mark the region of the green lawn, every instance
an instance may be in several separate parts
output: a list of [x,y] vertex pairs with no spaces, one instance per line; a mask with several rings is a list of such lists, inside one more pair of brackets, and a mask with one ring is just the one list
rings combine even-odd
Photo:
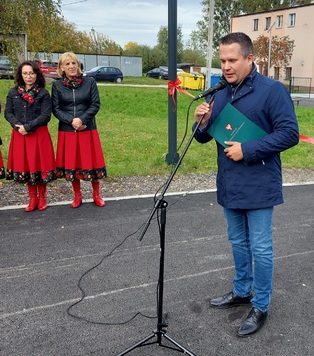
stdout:
[[[126,78],[122,84],[99,86],[99,90],[101,98],[101,109],[97,116],[97,123],[103,146],[107,163],[108,175],[112,177],[139,175],[155,175],[168,174],[171,168],[166,162],[165,158],[168,151],[168,95],[167,88],[159,87],[132,87],[128,84],[146,84],[167,85],[167,81],[148,78]],[[211,171],[216,171],[216,149],[214,141],[204,145],[193,141],[179,169],[178,174],[193,173],[207,173]],[[308,143],[300,142],[297,146],[287,151],[282,154],[283,166],[289,168],[314,168],[314,146]],[[199,101],[192,104],[188,123],[186,122],[187,110],[192,98],[182,93],[177,94],[177,140],[178,146],[184,136],[185,130],[188,124],[187,139],[190,135],[193,121],[193,112]],[[314,137],[314,108],[295,107],[300,129],[300,133],[307,136]],[[3,117],[3,107],[0,114],[0,132],[3,142],[1,149],[4,161],[6,161],[11,129],[9,125]],[[0,102],[3,106],[8,91],[13,85],[13,80],[0,80]],[[57,128],[58,120],[53,117],[49,124],[49,128],[56,148]],[[200,93],[189,90],[193,95]],[[46,87],[51,90],[51,84]]]

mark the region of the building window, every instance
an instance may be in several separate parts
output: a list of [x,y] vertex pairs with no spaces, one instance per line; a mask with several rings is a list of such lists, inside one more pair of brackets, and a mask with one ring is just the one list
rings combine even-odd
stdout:
[[274,67],[274,78],[275,80],[279,80],[279,78],[280,68],[278,67]]
[[276,27],[278,28],[282,28],[283,22],[283,16],[281,15],[277,16],[276,17]]
[[288,25],[289,27],[293,27],[295,26],[296,18],[296,14],[294,13],[290,14],[289,15]]
[[258,31],[258,22],[259,20],[258,19],[254,19],[253,22],[253,31]]
[[271,17],[266,17],[265,20],[265,30],[268,30],[270,28],[271,22]]
[[286,67],[285,74],[285,80],[290,80],[292,77],[292,67]]

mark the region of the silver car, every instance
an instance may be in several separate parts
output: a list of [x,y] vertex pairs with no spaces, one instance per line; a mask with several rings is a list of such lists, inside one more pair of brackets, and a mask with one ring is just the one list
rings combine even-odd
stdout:
[[11,64],[10,59],[6,56],[0,56],[0,78],[8,78],[6,79],[14,78],[14,74],[12,65]]

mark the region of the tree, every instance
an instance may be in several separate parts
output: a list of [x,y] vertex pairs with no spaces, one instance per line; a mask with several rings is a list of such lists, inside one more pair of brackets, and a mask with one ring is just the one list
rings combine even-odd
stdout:
[[124,54],[126,54],[130,56],[137,56],[139,52],[140,46],[135,42],[129,42],[123,47]]
[[112,40],[109,37],[97,32],[92,28],[92,29],[90,33],[91,53],[102,54],[120,55],[122,52],[122,48]]
[[184,49],[182,53],[182,57],[181,59],[183,63],[194,63],[196,67],[197,66],[205,67],[206,65],[206,59],[202,52],[200,51],[189,49]]
[[[85,32],[81,32],[76,30],[76,25],[70,22],[68,22],[63,18],[59,17],[56,25],[57,25],[58,36],[52,47],[50,51],[53,52],[61,52],[71,51],[75,53],[79,53],[81,52],[85,53],[89,53],[91,47],[89,35]],[[41,50],[34,44],[37,51]]]
[[61,1],[47,0],[29,0],[25,2],[25,7],[22,14],[25,16],[26,27],[25,31],[27,34],[29,39],[28,44],[28,49],[33,52],[36,48],[40,48],[40,50],[47,53],[51,53],[54,44],[59,39],[58,24],[58,20],[60,12]]
[[[157,35],[157,43],[156,48],[161,51],[165,53],[166,57],[168,57],[168,27],[165,26],[161,26]],[[183,44],[182,37],[183,39],[182,30],[182,26],[178,24],[177,31],[177,58],[178,62],[181,62],[181,58],[183,49]]]
[[49,51],[56,40],[58,33],[55,31],[56,27],[56,20],[60,12],[61,0],[30,0],[26,1],[22,0],[2,0],[0,4],[0,31],[2,35],[2,40],[0,44],[2,52],[10,56],[12,60],[17,59],[18,55],[19,54],[23,53],[23,49],[15,35],[16,34],[26,33],[28,36],[28,45],[30,50],[33,50],[32,43],[40,43],[43,51]]
[[[294,44],[294,40],[290,40],[288,36],[284,36],[280,38],[277,36],[273,36],[271,43],[271,50],[270,54],[271,64],[274,67],[285,67],[289,65],[293,52]],[[267,72],[269,57],[269,37],[261,35],[253,42],[255,55],[255,60],[256,64],[260,66],[262,74],[263,73]]]
[[3,39],[0,43],[0,50],[5,54],[9,55],[11,59],[17,60],[18,54],[24,53],[18,40],[13,34],[26,33],[28,38],[28,51],[33,53],[44,52],[49,55],[49,53],[71,51],[76,52],[106,54],[121,54],[122,50],[120,46],[106,36],[96,32],[88,34],[84,32],[77,31],[75,24],[66,21],[61,15],[61,0],[1,0],[0,7],[0,31]]

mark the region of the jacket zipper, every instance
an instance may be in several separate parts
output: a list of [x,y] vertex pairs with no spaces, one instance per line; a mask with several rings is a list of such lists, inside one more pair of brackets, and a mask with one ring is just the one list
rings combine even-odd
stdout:
[[73,118],[77,117],[76,116],[76,104],[75,95],[75,91],[76,90],[72,89],[73,104]]

